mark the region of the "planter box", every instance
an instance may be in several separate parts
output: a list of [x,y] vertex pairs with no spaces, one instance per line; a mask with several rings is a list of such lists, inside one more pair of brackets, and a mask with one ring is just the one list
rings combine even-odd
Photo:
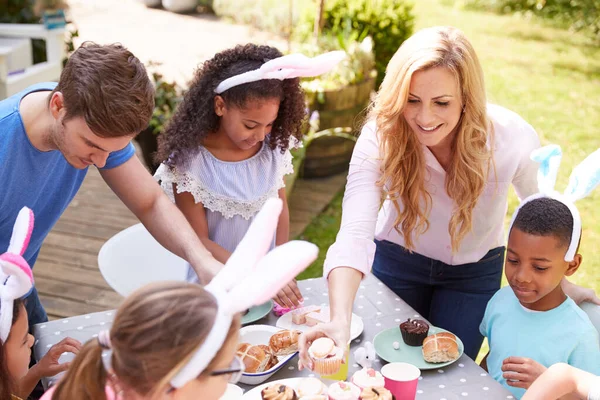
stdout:
[[[308,102],[310,111],[318,111],[320,120],[319,130],[340,127],[349,127],[355,135],[359,134],[363,121],[366,116],[366,110],[370,102],[370,98],[375,86],[375,78],[374,73],[371,77],[357,84],[331,91],[307,93]],[[309,178],[330,176],[344,171],[348,168],[355,142],[344,138],[336,137],[321,137],[313,141],[307,149],[303,170],[303,177]]]

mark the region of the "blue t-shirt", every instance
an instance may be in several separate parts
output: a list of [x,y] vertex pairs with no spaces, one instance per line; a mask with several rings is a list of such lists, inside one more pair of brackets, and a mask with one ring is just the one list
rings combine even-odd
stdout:
[[549,311],[539,312],[526,309],[521,305],[511,288],[507,286],[499,290],[489,302],[480,329],[481,334],[488,338],[490,349],[487,359],[488,373],[497,381],[506,387],[519,399],[524,395],[525,390],[508,386],[501,370],[503,360],[511,356],[529,358],[547,367],[560,362],[565,363],[597,375],[600,375],[600,343],[599,334],[586,314],[572,299],[568,298],[559,306]]
[[[87,168],[82,170],[72,167],[58,150],[44,152],[37,149],[32,145],[26,133],[19,109],[21,99],[31,92],[53,90],[58,84],[51,82],[34,85],[0,102],[0,187],[2,191],[0,195],[0,253],[5,251],[8,247],[14,223],[21,208],[26,206],[32,209],[35,218],[34,227],[29,245],[24,257],[33,268],[43,241],[79,189],[87,172]],[[114,168],[129,160],[135,153],[134,146],[130,143],[125,148],[110,154],[103,169]]]

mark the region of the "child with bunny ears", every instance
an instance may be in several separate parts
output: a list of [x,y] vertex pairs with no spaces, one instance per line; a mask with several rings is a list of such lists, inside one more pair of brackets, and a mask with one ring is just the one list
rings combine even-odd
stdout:
[[273,296],[291,279],[307,267],[317,257],[318,247],[306,242],[292,241],[276,248],[267,254],[283,205],[280,199],[269,199],[257,215],[237,248],[229,258],[225,266],[206,287],[184,282],[166,282],[150,284],[131,294],[119,309],[110,331],[104,331],[86,344],[73,362],[69,371],[56,387],[45,394],[42,400],[168,399],[173,400],[217,400],[223,395],[228,381],[235,384],[243,371],[243,362],[235,356],[240,324],[239,312],[255,305],[261,304]]
[[[162,163],[154,176],[185,215],[203,243],[216,259],[225,263],[246,232],[255,215],[268,198],[277,197],[282,199],[284,206],[276,232],[273,236],[271,246],[281,245],[289,240],[289,217],[285,192],[284,176],[293,172],[292,159],[288,146],[301,138],[306,115],[304,94],[299,84],[299,77],[319,75],[331,69],[345,56],[345,52],[330,52],[311,59],[300,54],[284,55],[274,47],[249,44],[220,52],[200,66],[188,91],[159,140],[158,160]],[[303,299],[293,279],[274,299],[284,307],[296,307]],[[189,269],[190,282],[197,280],[194,271]]]
[[33,286],[33,277],[31,269],[23,257],[29,242],[33,228],[33,214],[31,210],[25,207],[19,213],[13,231],[8,251],[0,256],[0,399],[20,399],[17,395],[26,398],[30,395],[36,384],[43,377],[52,376],[67,369],[69,364],[58,364],[58,359],[62,353],[67,352],[77,353],[80,347],[79,341],[69,338],[65,339],[51,348],[45,357],[29,370],[31,351],[35,339],[28,332],[28,317],[22,298],[29,293]]
[[600,349],[598,332],[586,314],[564,293],[560,284],[563,277],[573,275],[581,265],[582,257],[578,252],[582,229],[580,215],[573,202],[586,196],[600,182],[600,149],[592,154],[574,170],[567,189],[564,194],[555,193],[554,186],[561,155],[560,147],[552,145],[534,151],[532,158],[541,163],[538,175],[538,184],[540,192],[524,200],[514,214],[509,233],[505,269],[505,273],[509,286],[499,290],[489,302],[480,329],[481,333],[489,339],[490,351],[482,363],[492,377],[507,387],[517,398],[521,398],[527,389],[547,368],[556,363],[565,363],[595,374],[600,374]]

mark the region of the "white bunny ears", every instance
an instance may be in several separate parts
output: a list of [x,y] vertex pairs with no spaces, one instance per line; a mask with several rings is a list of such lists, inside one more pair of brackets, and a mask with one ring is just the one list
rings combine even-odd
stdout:
[[565,257],[566,262],[573,261],[580,240],[582,224],[580,215],[574,203],[588,195],[600,182],[600,148],[587,157],[578,165],[572,171],[567,188],[562,195],[554,189],[562,155],[561,147],[557,145],[549,145],[533,151],[531,155],[531,159],[540,163],[537,176],[539,193],[533,195],[523,200],[513,215],[510,225],[509,232],[522,206],[533,200],[544,197],[552,198],[565,204],[569,209],[573,217],[573,230],[569,247]]
[[278,198],[270,198],[265,204],[252,223],[244,237],[235,250],[224,267],[205,288],[216,298],[218,307],[217,315],[212,328],[204,343],[197,349],[189,361],[171,380],[171,385],[175,388],[179,388],[199,376],[213,359],[225,341],[234,315],[252,306],[261,304],[270,299],[299,273],[305,269],[318,256],[318,248],[313,244],[303,241],[292,241],[277,247],[267,254],[274,235],[282,208],[282,201]]
[[302,54],[292,54],[280,57],[269,61],[264,64],[258,69],[240,74],[226,79],[219,84],[215,90],[215,93],[220,94],[232,87],[251,82],[267,79],[275,79],[282,80],[292,78],[317,76],[329,71],[343,59],[347,56],[344,51],[332,51],[313,58],[309,58]]
[[30,267],[23,257],[23,255],[28,245],[33,230],[34,218],[33,213],[29,208],[25,207],[20,210],[16,220],[8,249],[6,253],[0,255],[0,340],[5,343],[9,335],[12,326],[13,308],[14,300],[21,298],[30,291],[33,285],[33,275]]

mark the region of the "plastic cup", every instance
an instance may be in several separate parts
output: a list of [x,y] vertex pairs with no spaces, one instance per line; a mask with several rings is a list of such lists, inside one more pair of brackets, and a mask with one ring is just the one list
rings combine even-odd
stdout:
[[389,390],[394,395],[396,399],[409,400],[415,400],[418,382],[421,372],[418,368],[411,364],[399,362],[395,363],[389,363],[382,367],[381,372],[385,381],[385,388]]
[[349,363],[349,350],[350,346],[348,344],[348,348],[345,355],[345,362],[341,364],[341,366],[339,370],[334,374],[326,376],[321,376],[321,378],[326,379],[337,381],[343,381],[347,380],[348,375]]

